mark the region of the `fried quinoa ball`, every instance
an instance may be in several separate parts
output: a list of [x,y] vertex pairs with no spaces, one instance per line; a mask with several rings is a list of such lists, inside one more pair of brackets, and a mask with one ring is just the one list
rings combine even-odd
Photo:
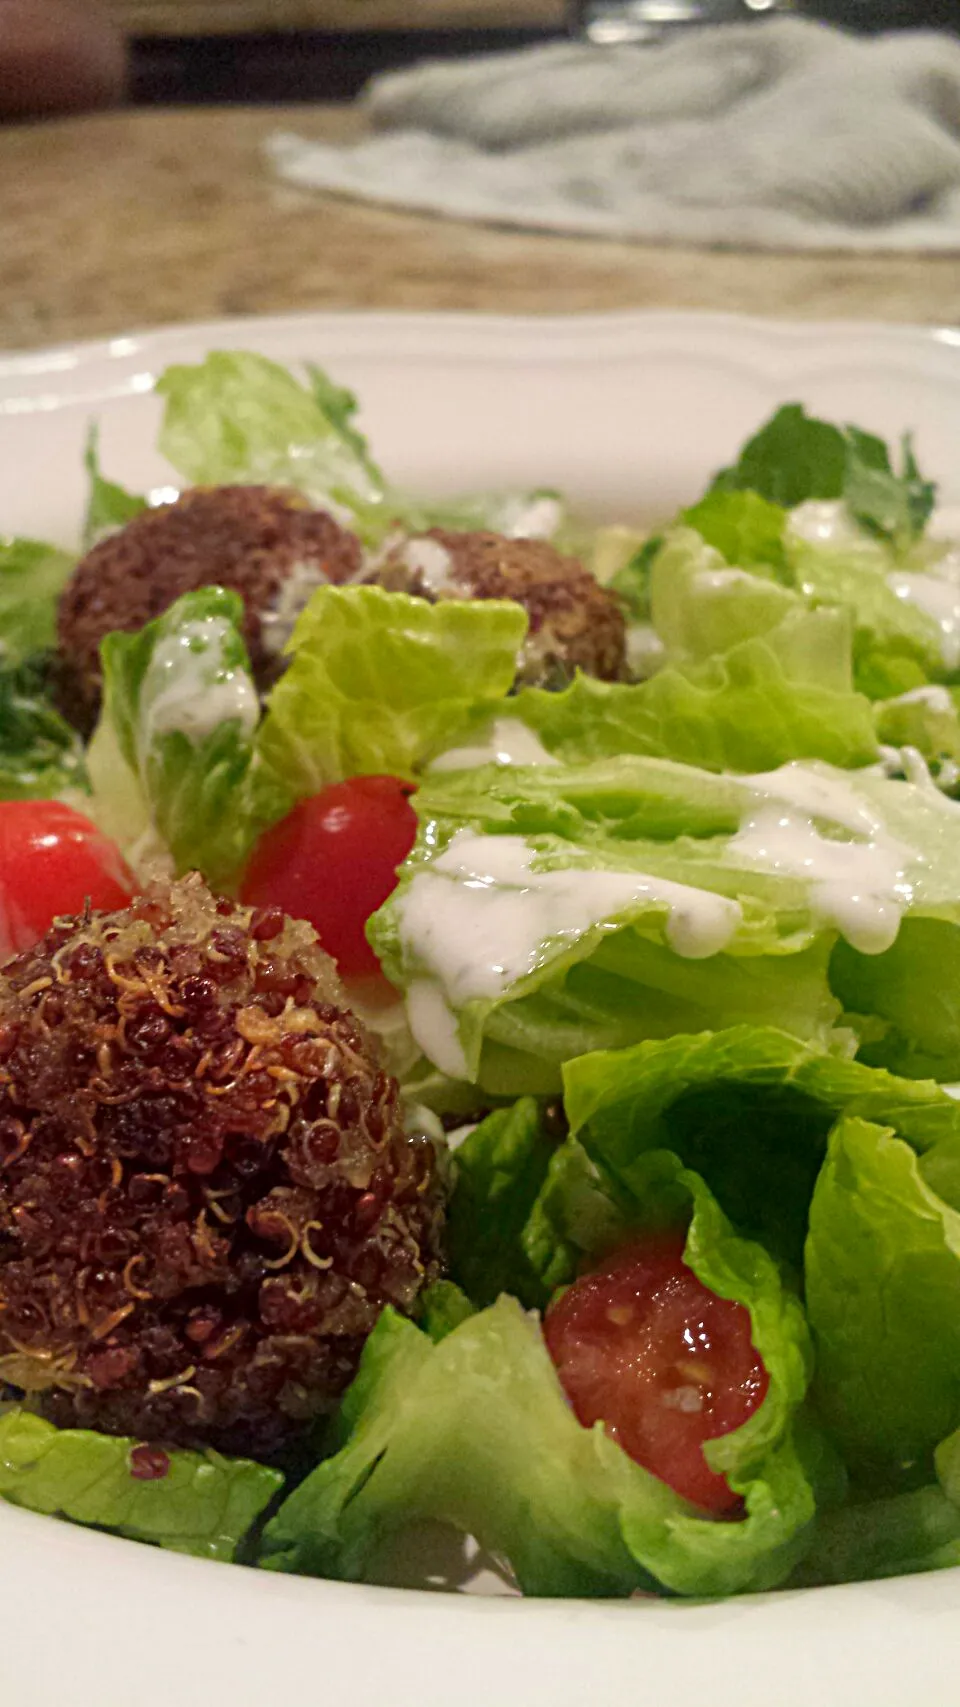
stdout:
[[433,1144],[404,1131],[396,1082],[379,1069],[369,1037],[342,1002],[337,976],[309,926],[273,908],[256,910],[216,898],[195,876],[152,890],[122,911],[57,920],[43,941],[0,971],[0,1378],[25,1389],[54,1423],[271,1458],[334,1404],[356,1369],[363,1344],[385,1303],[409,1313],[422,1286],[439,1275],[443,1196]]
[[435,528],[391,545],[376,570],[375,578],[386,590],[403,591],[435,601],[442,598],[513,599],[527,610],[530,625],[519,659],[517,685],[564,686],[578,669],[606,681],[623,679],[626,667],[625,623],[618,601],[574,558],[560,554],[552,545],[540,539],[512,538],[486,531],[460,533]]
[[246,606],[245,636],[255,677],[262,689],[268,687],[282,670],[282,650],[297,615],[317,584],[347,580],[361,567],[361,543],[326,512],[312,509],[295,493],[256,485],[188,489],[173,503],[150,508],[96,544],[77,565],[60,599],[57,636],[79,715],[87,723],[96,714],[101,692],[99,644],[111,630],[134,631],[159,615],[183,593],[216,583],[240,593]]

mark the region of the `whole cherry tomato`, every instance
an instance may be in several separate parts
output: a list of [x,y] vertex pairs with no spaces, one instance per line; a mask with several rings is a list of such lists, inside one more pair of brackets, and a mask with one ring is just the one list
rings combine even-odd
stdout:
[[409,801],[415,786],[394,776],[355,776],[299,803],[283,820],[263,834],[253,853],[242,887],[242,900],[258,906],[279,905],[291,916],[307,919],[314,927],[324,949],[333,957],[345,978],[361,978],[379,972],[379,963],[364,934],[368,918],[384,903],[396,885],[396,870],[413,847],[418,819]]
[[0,963],[34,944],[46,931],[56,916],[79,913],[87,902],[97,911],[125,907],[135,890],[135,881],[115,844],[102,834],[92,822],[74,809],[57,801],[19,800],[0,802]]

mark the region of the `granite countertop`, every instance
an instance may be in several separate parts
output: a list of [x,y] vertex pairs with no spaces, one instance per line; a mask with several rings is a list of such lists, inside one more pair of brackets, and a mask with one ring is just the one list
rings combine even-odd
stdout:
[[356,134],[362,121],[349,109],[297,108],[142,110],[0,129],[0,348],[22,348],[195,318],[327,308],[450,309],[513,312],[598,311],[629,307],[715,310],[805,318],[852,318],[960,325],[960,258],[954,256],[768,255],[530,235],[307,195],[273,182],[260,162],[259,145],[278,126],[332,139]]

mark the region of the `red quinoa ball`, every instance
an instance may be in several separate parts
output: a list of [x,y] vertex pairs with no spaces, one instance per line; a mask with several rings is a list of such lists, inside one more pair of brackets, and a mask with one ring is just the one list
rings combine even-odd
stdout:
[[606,681],[623,679],[626,669],[625,622],[619,603],[576,558],[560,554],[550,543],[538,539],[512,538],[488,531],[458,532],[437,528],[390,544],[373,577],[382,587],[427,598],[512,599],[521,604],[528,614],[529,626],[518,664],[517,685],[565,686],[577,669]]
[[162,1441],[272,1457],[335,1403],[356,1369],[363,1344],[386,1303],[409,1314],[422,1287],[439,1275],[444,1199],[436,1152],[430,1140],[405,1131],[397,1083],[379,1068],[371,1040],[343,1003],[335,970],[306,923],[213,897],[197,876],[153,889],[123,910],[58,920],[41,942],[0,970],[0,1378],[23,1389],[51,1421]]
[[360,542],[327,512],[313,509],[295,492],[258,486],[227,486],[187,490],[173,503],[150,508],[96,544],[77,565],[60,599],[57,637],[79,713],[86,721],[97,712],[101,690],[99,644],[111,630],[136,631],[186,592],[215,583],[240,593],[246,608],[245,634],[255,678],[265,689],[281,672],[283,648],[295,619],[312,591],[324,581],[340,583],[358,572],[363,557]]

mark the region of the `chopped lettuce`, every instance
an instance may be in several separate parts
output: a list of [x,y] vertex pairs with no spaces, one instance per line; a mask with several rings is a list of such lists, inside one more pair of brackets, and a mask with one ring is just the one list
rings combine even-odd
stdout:
[[363,1580],[385,1536],[420,1518],[438,1519],[475,1536],[487,1550],[508,1560],[521,1586],[530,1594],[616,1595],[643,1587],[706,1595],[773,1586],[793,1568],[804,1547],[814,1510],[813,1492],[791,1429],[809,1377],[809,1351],[802,1313],[763,1251],[736,1237],[701,1182],[665,1156],[662,1176],[690,1219],[685,1257],[707,1286],[748,1306],[755,1343],[771,1376],[767,1397],[746,1425],[706,1448],[711,1463],[745,1499],[743,1519],[722,1524],[705,1519],[656,1478],[631,1461],[601,1428],[581,1428],[566,1403],[536,1321],[507,1296],[467,1319],[432,1347],[420,1332],[387,1310],[366,1347],[357,1380],[347,1394],[336,1435],[337,1451],[290,1496],[265,1531],[266,1562],[274,1567]]
[[862,1059],[909,1077],[948,1080],[960,1077],[960,924],[947,916],[906,917],[892,946],[880,955],[864,955],[842,940],[835,945],[830,964],[830,986],[863,1032]]
[[[545,1296],[576,1278],[589,1258],[602,1257],[627,1241],[636,1215],[630,1193],[621,1192],[615,1178],[601,1171],[576,1138],[569,1136],[553,1155],[539,1191],[520,1232],[520,1244],[525,1260],[538,1278]],[[659,1201],[668,1212],[668,1223],[678,1212],[678,1205],[668,1200],[661,1187]],[[654,1224],[649,1193],[644,1205],[646,1225]]]
[[[400,887],[370,923],[369,934],[390,980],[406,991],[414,1036],[438,1066],[499,1096],[556,1091],[562,1062],[591,1048],[623,1046],[647,1037],[775,1016],[798,1035],[827,1041],[839,1012],[826,980],[830,941],[812,920],[802,925],[803,884],[788,885],[778,911],[776,882],[723,866],[721,839],[682,843],[654,839],[649,829],[684,807],[681,799],[656,799],[657,771],[651,764],[649,801],[639,778],[643,761],[620,760],[600,774],[565,772],[552,799],[546,771],[471,772],[423,787],[415,798],[422,824],[418,848],[401,872]],[[679,954],[670,943],[673,901],[703,919],[711,940]],[[462,1058],[443,1045],[443,1028],[419,1029],[415,1013],[426,985],[451,1016]],[[705,821],[711,803],[695,772],[682,776],[666,776],[696,796],[687,822]],[[460,936],[484,944],[483,964],[475,976],[455,951]],[[622,812],[628,823],[597,823],[590,812]],[[598,804],[573,792],[592,780]],[[528,830],[527,836],[473,834],[489,830]],[[489,865],[503,873],[479,880]],[[537,834],[537,818],[552,828]]]
[[38,661],[7,669],[0,662],[0,800],[36,798],[44,799],[85,790],[88,786],[83,749],[79,736],[59,714],[46,691],[44,669]]
[[764,771],[795,759],[818,758],[847,768],[869,763],[877,756],[877,740],[868,703],[849,686],[835,687],[830,680],[835,662],[843,663],[848,639],[846,616],[840,611],[820,610],[792,615],[773,633],[740,642],[724,654],[700,664],[662,667],[650,680],[631,686],[601,682],[582,674],[559,693],[527,688],[518,695],[510,712],[535,731],[548,752],[571,765],[627,753],[669,759],[715,771]]
[[896,590],[909,585],[909,571],[899,572],[892,551],[883,541],[864,535],[825,541],[808,540],[801,529],[788,523],[785,535],[785,549],[791,576],[806,597],[816,604],[837,606],[850,612],[853,620],[853,670],[857,688],[871,699],[888,698],[948,675],[941,625],[925,610]]
[[760,576],[732,568],[690,528],[673,530],[654,552],[645,577],[655,628],[665,648],[664,662],[650,680],[630,685],[605,683],[581,674],[559,693],[526,688],[510,702],[509,715],[533,730],[550,755],[572,764],[623,753],[663,757],[713,770],[764,771],[795,759],[818,758],[847,768],[868,764],[878,756],[877,737],[870,703],[854,689],[851,662],[853,618],[843,609],[810,608],[799,594]]
[[89,431],[84,460],[89,482],[89,487],[83,534],[84,545],[88,549],[104,537],[123,526],[148,507],[146,499],[127,490],[103,475],[99,459],[99,430],[94,424]]
[[103,642],[104,698],[99,741],[107,741],[107,760],[93,763],[94,786],[103,825],[125,816],[133,838],[151,825],[169,850],[178,873],[197,867],[214,887],[228,887],[242,864],[260,821],[280,814],[286,799],[265,794],[254,805],[250,779],[259,709],[241,630],[242,604],[237,594],[213,587],[182,596],[161,616],[134,634],[113,633]]
[[564,1071],[565,1104],[572,1132],[589,1157],[622,1192],[646,1190],[650,1153],[669,1148],[703,1177],[733,1224],[799,1270],[812,1198],[826,1156],[828,1135],[839,1115],[887,1123],[900,1135],[906,1155],[960,1145],[960,1107],[935,1084],[901,1080],[857,1062],[824,1054],[773,1028],[741,1026],[697,1036],[675,1036],[623,1050],[587,1055],[568,1063]]
[[[370,922],[369,934],[391,980],[406,992],[414,1036],[437,1066],[501,1096],[553,1092],[561,1062],[586,1051],[741,1022],[772,1022],[797,1037],[828,1044],[840,1010],[826,974],[836,938],[820,887],[798,866],[750,856],[736,836],[740,825],[762,802],[788,800],[796,777],[789,770],[782,781],[720,775],[665,761],[623,757],[581,766],[486,767],[429,776],[415,796],[421,834],[393,896]],[[908,858],[909,882],[896,892],[908,926],[926,917],[947,935],[960,925],[960,894],[955,853],[959,807],[934,790],[861,770],[855,777],[815,765],[798,776],[840,794],[839,818],[826,808],[828,840],[850,840],[850,811],[882,826],[899,858]],[[854,979],[842,987],[851,1014],[865,1013]],[[460,939],[484,945],[471,959],[456,952]],[[914,1047],[924,1047],[923,1016],[918,1012]],[[857,957],[879,967],[885,956],[867,953]]]
[[57,1428],[29,1412],[14,1409],[0,1418],[0,1497],[35,1512],[53,1514],[176,1551],[229,1562],[259,1516],[284,1484],[281,1473],[252,1461],[225,1458],[212,1451],[201,1453],[172,1449],[164,1453],[165,1474],[142,1480],[135,1475],[137,1441],[83,1430]]
[[960,706],[957,690],[936,684],[919,686],[910,691],[876,703],[874,711],[878,740],[895,749],[911,748],[919,753],[932,769],[938,785],[949,792],[955,790],[960,779]]
[[511,1108],[495,1111],[479,1124],[457,1149],[454,1160],[454,1188],[448,1209],[447,1248],[451,1275],[480,1308],[494,1302],[501,1292],[510,1293],[528,1306],[545,1302],[542,1288],[525,1258],[518,1237],[539,1192],[557,1144],[547,1129],[542,1110],[532,1098],[525,1098]]
[[836,1124],[813,1196],[805,1255],[806,1301],[817,1350],[816,1403],[856,1478],[876,1487],[930,1478],[935,1446],[960,1425],[960,1211],[944,1202],[924,1175],[956,1177],[960,1134],[947,1139],[920,1160],[891,1124],[880,1125],[851,1115]]
[[510,689],[516,670],[516,656],[526,630],[526,613],[512,601],[428,601],[370,586],[349,588],[321,587],[311,598],[298,621],[288,648],[293,662],[272,692],[258,745],[265,768],[294,799],[317,792],[328,784],[356,774],[383,773],[412,777],[478,706],[499,703]]
[[383,478],[370,460],[366,444],[353,425],[354,399],[312,368],[308,385],[303,385],[286,369],[260,355],[249,352],[214,352],[198,365],[167,367],[156,387],[166,406],[159,442],[162,453],[191,483],[202,485],[259,483],[294,487],[316,503],[378,503],[383,491]]
[[56,644],[56,615],[59,596],[73,567],[74,558],[57,548],[31,539],[13,538],[0,541],[0,664],[7,668],[14,667],[48,651]]
[[890,1577],[908,1573],[935,1570],[960,1564],[960,1508],[936,1485],[928,1485],[910,1492],[837,1506],[819,1515],[810,1548],[790,1580],[789,1587],[803,1588]]
[[684,527],[693,529],[731,565],[780,577],[785,568],[782,539],[787,513],[781,504],[773,503],[754,490],[726,490],[715,488],[697,504],[682,511],[678,520]]
[[417,1315],[419,1324],[433,1342],[438,1343],[470,1316],[475,1313],[473,1303],[456,1283],[448,1279],[436,1282],[426,1289],[419,1299]]

